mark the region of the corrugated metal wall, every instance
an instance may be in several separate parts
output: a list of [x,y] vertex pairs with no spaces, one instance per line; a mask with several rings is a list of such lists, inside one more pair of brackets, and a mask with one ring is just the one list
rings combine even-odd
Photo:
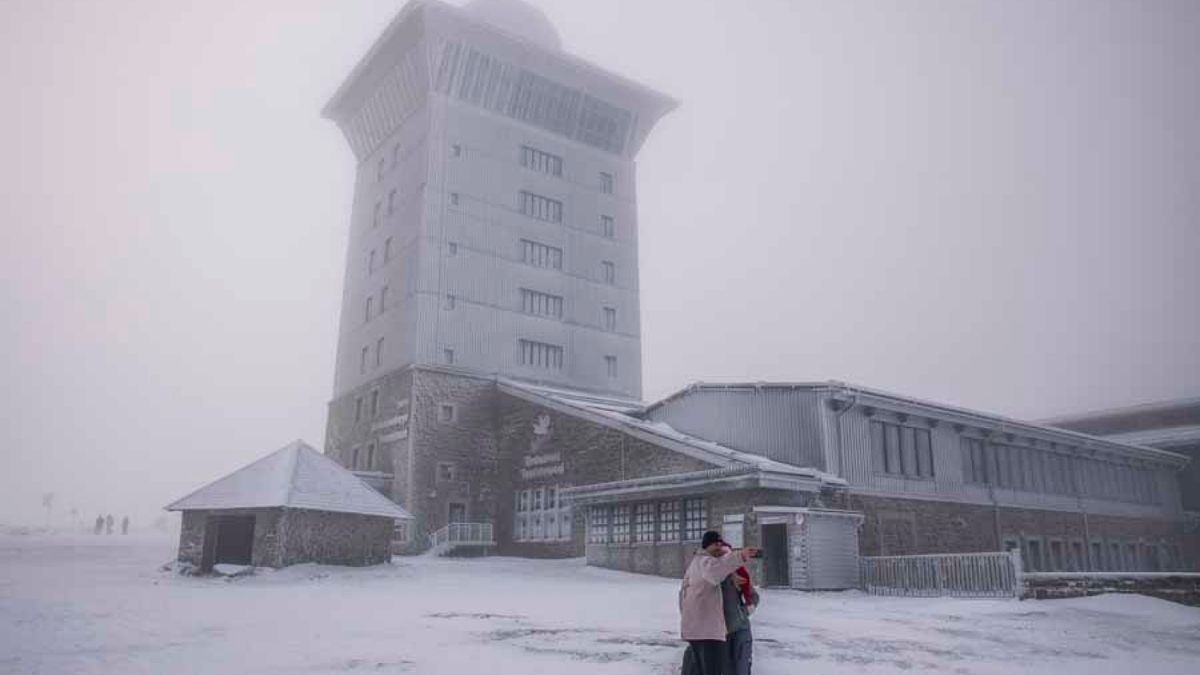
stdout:
[[804,389],[764,388],[759,390],[749,389],[700,389],[669,401],[649,412],[650,420],[663,422],[684,433],[713,441],[738,450],[757,454],[790,464],[824,470],[826,466],[822,436],[822,423],[819,393]]
[[[927,409],[898,405],[886,410],[876,410],[872,418],[863,413],[866,406],[859,406],[834,419],[833,454],[839,457],[843,470],[841,474],[851,486],[886,495],[988,503],[994,501],[1000,505],[1072,511],[1083,509],[1090,513],[1142,517],[1172,516],[1179,512],[1178,490],[1172,473],[1166,466],[1153,469],[1157,479],[1159,503],[1155,504],[1099,498],[1100,488],[1092,484],[1093,478],[1090,473],[1076,466],[1073,478],[1082,491],[1083,497],[1072,494],[1058,494],[1003,488],[972,483],[965,481],[962,447],[963,433],[954,427],[956,422],[933,415]],[[897,421],[896,414],[909,416],[906,423],[930,429],[934,461],[935,475],[932,479],[912,478],[886,474],[872,451],[870,424],[872,420]],[[1063,442],[1078,441],[1063,435]],[[836,448],[840,428],[841,447]],[[1064,446],[1056,452],[1068,452]],[[929,427],[931,418],[937,426]]]
[[816,513],[805,514],[804,524],[798,527],[807,539],[808,560],[806,586],[801,587],[814,590],[827,590],[853,588],[859,586],[858,523],[858,519],[854,518]]

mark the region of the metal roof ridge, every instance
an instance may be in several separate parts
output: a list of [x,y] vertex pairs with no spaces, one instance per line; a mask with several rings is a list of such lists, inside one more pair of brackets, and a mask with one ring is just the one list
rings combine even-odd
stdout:
[[698,381],[644,408],[643,414],[694,391],[708,389],[714,390],[736,388],[750,389],[755,387],[804,388],[818,389],[823,388],[842,389],[907,404],[925,407],[950,413],[1041,432],[1067,436],[1083,440],[1092,445],[1115,450],[1135,450],[1161,460],[1182,465],[1187,463],[1188,458],[1178,453],[1151,447],[1115,441],[1102,437],[1044,424],[915,397],[836,380],[829,380],[819,383],[788,382],[772,383],[767,382],[751,383],[707,383]]
[[1173,409],[1181,407],[1200,406],[1200,396],[1175,399],[1164,399],[1124,406],[1096,409],[1064,414],[1042,419],[1040,423],[1053,425],[1063,423],[1075,422],[1118,415]]

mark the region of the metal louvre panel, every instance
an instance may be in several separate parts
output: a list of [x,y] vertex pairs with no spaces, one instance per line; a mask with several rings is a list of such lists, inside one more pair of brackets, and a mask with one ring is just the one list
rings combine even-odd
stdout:
[[809,589],[833,589],[857,587],[859,573],[857,531],[857,523],[854,519],[810,514],[806,517],[810,554]]
[[821,425],[820,396],[815,392],[779,389],[764,389],[756,391],[699,389],[650,411],[650,419],[665,422],[681,432],[716,442],[741,451],[757,454],[792,465],[824,469],[824,457],[820,434]]

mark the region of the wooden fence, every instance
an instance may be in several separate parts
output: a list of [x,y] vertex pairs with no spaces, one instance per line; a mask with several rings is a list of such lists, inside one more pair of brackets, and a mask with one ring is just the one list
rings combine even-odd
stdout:
[[862,588],[869,593],[880,595],[914,596],[999,597],[1020,597],[1023,587],[1020,555],[1018,551],[1005,552],[871,557],[860,558],[860,576]]

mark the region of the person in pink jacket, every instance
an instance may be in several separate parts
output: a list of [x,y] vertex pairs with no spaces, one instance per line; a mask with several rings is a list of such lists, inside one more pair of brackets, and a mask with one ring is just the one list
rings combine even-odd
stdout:
[[703,535],[700,549],[696,551],[684,575],[679,595],[681,618],[681,638],[687,642],[702,675],[720,675],[725,658],[726,630],[720,584],[728,576],[756,555],[758,549],[748,548],[732,551],[723,547],[719,533],[710,530]]

